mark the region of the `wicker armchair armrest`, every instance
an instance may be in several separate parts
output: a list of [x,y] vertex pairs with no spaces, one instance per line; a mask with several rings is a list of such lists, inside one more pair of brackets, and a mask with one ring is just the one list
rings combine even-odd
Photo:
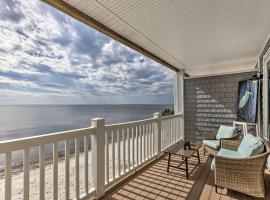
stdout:
[[241,135],[241,131],[239,131],[232,137],[227,139],[232,140],[239,140]]
[[214,132],[207,132],[203,133],[203,140],[215,140],[216,138],[216,134],[218,133]]
[[239,146],[241,141],[239,140],[231,140],[221,139],[221,148],[226,149],[232,150],[236,151],[237,150]]
[[246,158],[230,158],[216,155],[215,158],[216,166],[216,170],[222,172],[222,171],[226,173],[226,172],[230,172],[247,173],[247,174],[259,172],[264,171],[267,158],[269,154],[270,153],[264,153],[257,156]]

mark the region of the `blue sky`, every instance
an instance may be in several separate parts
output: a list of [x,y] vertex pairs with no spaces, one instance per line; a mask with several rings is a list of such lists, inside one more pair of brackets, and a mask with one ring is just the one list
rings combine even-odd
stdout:
[[165,103],[173,103],[173,72],[158,63],[153,61],[87,26],[60,12],[38,0],[16,1],[18,0],[1,0],[0,16],[0,104],[100,104]]

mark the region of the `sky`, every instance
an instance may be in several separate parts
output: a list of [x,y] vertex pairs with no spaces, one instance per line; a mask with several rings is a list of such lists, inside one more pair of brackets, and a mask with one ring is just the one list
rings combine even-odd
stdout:
[[173,103],[173,72],[160,64],[125,46],[70,17],[38,0],[1,0],[0,13],[0,105],[21,104],[169,104]]

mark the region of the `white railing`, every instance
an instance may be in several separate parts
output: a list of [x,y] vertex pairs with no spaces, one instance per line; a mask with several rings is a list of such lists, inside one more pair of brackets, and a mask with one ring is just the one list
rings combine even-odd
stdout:
[[155,119],[148,119],[144,120],[126,123],[111,125],[106,126],[105,130],[106,134],[105,153],[106,157],[105,162],[105,170],[106,178],[105,183],[107,187],[112,184],[128,172],[152,158],[156,153],[154,146],[154,127]]
[[[45,199],[45,195],[51,192],[52,196],[50,199],[58,199],[59,189],[64,188],[65,195],[60,197],[67,199],[73,198],[80,199],[95,195],[97,199],[103,196],[107,188],[120,181],[138,168],[156,158],[163,151],[171,145],[183,138],[180,131],[180,126],[181,114],[164,117],[160,117],[160,113],[155,113],[153,118],[144,120],[109,125],[105,125],[105,120],[101,118],[92,119],[91,123],[91,127],[87,128],[33,137],[15,140],[0,142],[0,154],[5,154],[5,200],[11,199],[12,191],[12,152],[19,150],[23,150],[23,199],[29,199],[29,187],[32,187],[29,183],[30,160],[29,151],[31,147],[39,147],[39,199]],[[52,144],[52,172],[53,176],[52,183],[52,191],[45,191],[45,154],[46,156],[45,147],[47,144]],[[59,163],[58,155],[61,148],[61,142],[64,142],[64,169],[60,168],[60,173],[64,173],[64,183],[59,181],[58,171]],[[71,150],[70,142],[74,140],[74,170],[71,169]],[[75,186],[71,188],[75,191],[70,191],[70,184],[72,180]],[[71,171],[75,171],[74,180],[70,175]],[[91,149],[89,152],[89,138],[91,136]],[[83,176],[80,177],[80,170],[83,170]]]
[[161,118],[161,150],[164,150],[175,143],[176,142],[183,138],[180,127],[181,123],[181,114],[177,114],[177,115],[168,116],[164,117]]
[[157,155],[170,146],[181,139],[179,125],[181,114],[163,117],[161,119],[159,113],[155,113],[154,118],[132,122],[109,125],[105,125],[105,182],[106,188],[109,187],[123,178],[128,175],[142,165],[152,160]]
[[[5,155],[5,199],[10,200],[12,195],[12,156],[13,152],[23,151],[23,199],[30,199],[29,191],[30,185],[29,179],[30,179],[30,149],[38,147],[39,151],[38,161],[39,169],[39,174],[38,181],[33,184],[39,184],[39,194],[38,199],[45,200],[45,194],[51,193],[50,197],[46,197],[46,199],[58,199],[59,190],[59,185],[64,185],[65,195],[66,200],[70,198],[70,192],[75,193],[75,198],[78,199],[91,194],[95,189],[89,188],[90,182],[88,172],[89,168],[88,155],[88,143],[90,134],[95,134],[95,128],[87,128],[62,132],[38,136],[13,140],[0,142],[0,153]],[[64,165],[64,176],[64,183],[58,181],[58,156],[61,142],[65,144],[63,145],[65,158]],[[45,182],[45,167],[46,157],[45,146],[47,151],[49,151],[48,146],[52,151],[52,180],[49,180],[50,184]],[[80,180],[80,171],[79,160],[80,156],[84,158],[84,180]],[[74,159],[75,163],[74,169],[71,169],[70,163],[71,151],[70,143],[74,142]],[[74,191],[70,191],[70,176],[71,170],[75,170],[75,178]],[[82,195],[80,195],[80,182],[84,181],[84,191]],[[83,141],[84,154],[80,155],[80,141]],[[52,191],[45,191],[45,184],[52,185]]]

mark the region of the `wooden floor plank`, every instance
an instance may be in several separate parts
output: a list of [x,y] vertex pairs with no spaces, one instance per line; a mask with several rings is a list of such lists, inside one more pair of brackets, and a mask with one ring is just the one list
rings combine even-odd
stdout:
[[[218,188],[218,193],[215,192],[214,181],[214,173],[210,169],[212,158],[207,155],[203,156],[201,151],[201,158],[202,164],[198,166],[196,158],[192,158],[190,161],[190,179],[186,180],[184,171],[172,168],[168,174],[166,170],[167,166],[167,158],[163,157],[139,172],[138,172],[117,187],[110,191],[103,199],[112,199],[117,200],[128,199],[141,199],[152,200],[157,199],[180,200],[188,199],[213,200],[234,200],[238,199],[245,200],[255,199],[255,198],[223,188]],[[265,176],[266,188],[266,200],[270,200],[270,174]],[[176,164],[180,161],[176,159],[172,159],[172,163]]]
[[187,199],[191,200],[198,199],[200,198],[201,192],[203,189],[207,178],[208,178],[210,171],[210,167],[213,159],[212,157],[208,157],[207,161],[205,163],[201,163],[205,165],[201,167],[201,170],[197,171],[201,174],[197,177],[196,185],[195,183],[194,186],[190,192],[188,197]]
[[212,186],[211,193],[209,199],[210,200],[219,200],[221,195],[221,188],[218,188],[218,192],[216,192],[214,184],[214,173],[212,170],[209,175],[210,179],[210,185]]
[[211,181],[212,177],[210,176],[210,172],[209,170],[208,176],[205,183],[202,191],[200,195],[200,198],[198,199],[203,200],[208,200],[210,197],[211,192],[213,185],[211,185],[212,183],[212,179]]
[[220,200],[230,200],[231,198],[231,190],[229,190],[225,188],[219,190],[221,190],[221,195]]

